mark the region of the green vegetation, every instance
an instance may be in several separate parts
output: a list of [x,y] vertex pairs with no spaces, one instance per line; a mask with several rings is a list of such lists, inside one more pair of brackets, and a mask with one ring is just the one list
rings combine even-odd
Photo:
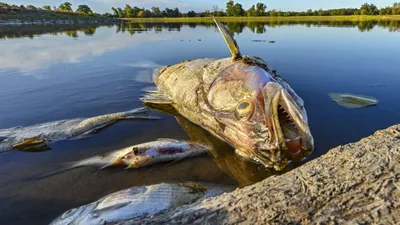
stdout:
[[109,16],[105,16],[98,14],[94,13],[89,6],[85,5],[79,5],[75,11],[73,11],[71,3],[67,2],[62,3],[57,7],[54,6],[53,8],[49,5],[45,5],[41,7],[37,7],[32,5],[23,6],[11,5],[0,1],[0,21],[5,22],[23,21],[24,22],[40,22],[63,23],[63,21],[68,21],[69,23],[96,22],[103,22],[119,21],[116,19],[112,19],[111,13]]
[[[31,17],[40,17],[40,19],[55,19],[58,15],[60,18],[78,16],[94,16],[108,18],[119,18],[137,21],[162,21],[179,22],[190,21],[194,22],[209,21],[212,14],[217,17],[222,21],[265,21],[285,18],[285,19],[298,21],[301,20],[352,20],[389,19],[399,19],[400,13],[400,3],[393,3],[393,5],[379,9],[373,4],[366,3],[357,8],[346,8],[323,10],[314,10],[310,9],[302,12],[269,10],[265,4],[260,2],[253,5],[246,11],[240,3],[230,0],[226,2],[226,9],[219,9],[218,6],[213,6],[211,10],[207,10],[204,12],[196,12],[192,10],[186,13],[181,12],[178,8],[169,8],[161,9],[155,6],[150,9],[141,8],[127,4],[123,7],[111,7],[111,13],[106,13],[102,15],[95,13],[88,5],[79,5],[74,12],[72,3],[65,2],[56,7],[51,7],[47,5],[40,7],[32,6],[34,5],[22,6],[10,5],[6,3],[0,2],[0,19],[10,19],[10,16],[15,19],[27,19],[23,12],[38,12],[34,15],[28,16],[30,20],[35,19]],[[43,12],[51,12],[54,14],[47,14]]]
[[[224,22],[254,22],[285,21],[291,22],[314,21],[352,21],[356,22],[361,21],[389,20],[400,21],[400,15],[375,15],[371,16],[363,15],[359,15],[357,16],[303,16],[281,17],[265,17],[267,16],[259,17],[216,17],[219,21]],[[193,23],[200,22],[213,23],[212,19],[208,17],[182,17],[180,18],[125,18],[123,19],[132,22],[147,22],[151,23],[166,22],[189,22]]]
[[144,8],[133,7],[128,5],[123,8],[112,8],[113,13],[112,16],[115,17],[128,19],[131,18],[167,18],[208,17],[211,15],[218,17],[294,17],[315,17],[319,16],[322,17],[331,16],[361,16],[388,15],[400,15],[400,3],[395,3],[390,7],[386,7],[378,9],[376,5],[366,3],[360,6],[360,8],[344,8],[324,10],[323,9],[315,10],[310,9],[302,12],[286,11],[278,11],[274,9],[267,12],[267,6],[263,3],[258,3],[245,10],[241,4],[233,1],[234,0],[229,0],[226,4],[225,11],[218,8],[218,6],[213,6],[212,11],[208,10],[204,12],[195,12],[192,10],[186,13],[182,13],[178,8],[171,9],[167,8],[163,10],[157,7],[152,7],[152,11]]

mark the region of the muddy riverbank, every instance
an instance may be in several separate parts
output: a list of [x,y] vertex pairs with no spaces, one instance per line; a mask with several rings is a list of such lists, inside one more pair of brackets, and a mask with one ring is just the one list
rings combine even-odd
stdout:
[[164,212],[153,217],[135,219],[120,224],[234,224],[242,223],[247,224],[342,224],[400,224],[400,187],[399,183],[400,175],[400,124],[376,132],[372,135],[357,142],[333,148],[326,154],[306,164],[283,175],[270,177],[263,181],[200,203]]

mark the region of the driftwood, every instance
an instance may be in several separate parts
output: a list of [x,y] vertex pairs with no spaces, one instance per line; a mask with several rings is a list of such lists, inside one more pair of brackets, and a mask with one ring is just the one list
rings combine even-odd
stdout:
[[164,212],[152,217],[137,218],[120,224],[260,224],[400,224],[400,124],[381,131],[377,131],[374,135],[353,143],[331,149],[327,154],[285,174],[278,176],[273,176],[253,185],[192,205],[182,207]]

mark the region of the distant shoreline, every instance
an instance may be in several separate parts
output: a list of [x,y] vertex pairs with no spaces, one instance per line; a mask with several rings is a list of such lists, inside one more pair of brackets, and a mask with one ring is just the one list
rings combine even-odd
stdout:
[[12,12],[4,12],[0,13],[0,25],[25,24],[113,24],[122,22],[122,20],[118,18],[112,18],[100,16],[87,15],[68,12],[62,12],[39,10],[36,11],[32,10],[31,11],[27,10],[28,11]]
[[[210,17],[198,17],[160,18],[112,18],[92,16],[83,15],[79,15],[71,13],[55,13],[52,15],[35,13],[34,15],[30,15],[15,13],[17,14],[6,14],[0,15],[0,25],[37,24],[112,24],[124,22],[145,22],[149,23],[166,22],[201,22],[214,23]],[[391,20],[400,21],[400,15],[385,15],[367,16],[363,15],[357,16],[304,16],[282,17],[215,17],[222,22],[257,22],[280,21],[361,21],[384,20]]]
[[[334,20],[341,21],[356,21],[379,20],[400,20],[400,15],[383,15],[369,16],[361,15],[359,16],[304,16],[282,17],[216,17],[219,21],[224,22],[251,22],[284,21],[336,21]],[[208,17],[182,17],[178,18],[121,18],[125,21],[136,22],[212,22],[212,19]]]

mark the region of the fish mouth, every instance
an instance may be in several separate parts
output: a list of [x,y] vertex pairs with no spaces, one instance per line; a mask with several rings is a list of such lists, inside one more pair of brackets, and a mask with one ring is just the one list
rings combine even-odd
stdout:
[[310,155],[313,150],[313,139],[306,120],[303,115],[299,107],[291,95],[280,85],[278,83],[270,82],[263,89],[265,113],[265,118],[267,126],[271,133],[271,138],[269,143],[266,143],[258,149],[258,155],[265,159],[261,160],[280,171],[286,167],[290,161],[299,161]]

